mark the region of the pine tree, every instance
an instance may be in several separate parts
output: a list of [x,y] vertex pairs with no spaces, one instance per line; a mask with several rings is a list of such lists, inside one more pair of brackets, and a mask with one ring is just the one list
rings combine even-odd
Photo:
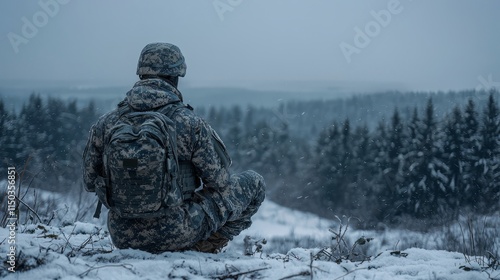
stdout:
[[79,123],[79,127],[82,132],[84,144],[85,145],[91,126],[97,121],[99,116],[96,107],[95,103],[92,99],[87,105],[87,106],[80,110],[78,119]]
[[[61,113],[61,118],[64,124],[63,128],[64,132],[64,136],[67,151],[70,152],[72,147],[77,147],[81,143],[81,139],[85,137],[83,133],[85,131],[82,125],[82,116],[85,109],[79,111],[76,100],[72,100],[65,106],[63,105],[64,109],[62,115]],[[71,158],[67,155],[65,155],[65,159]]]
[[340,161],[338,167],[338,172],[337,176],[341,188],[344,189],[352,182],[355,180],[352,161],[353,161],[353,153],[351,129],[350,123],[349,119],[346,119],[343,124],[342,128],[341,137],[341,142]]
[[25,144],[30,148],[34,150],[39,150],[43,148],[46,144],[47,138],[46,130],[47,122],[47,117],[45,109],[42,99],[39,95],[31,94],[28,103],[23,106],[20,115],[20,120],[25,132],[25,138],[23,142]]
[[218,129],[220,126],[222,120],[221,120],[219,112],[214,106],[211,106],[209,109],[208,113],[207,120],[212,126],[218,130]]
[[[64,177],[68,184],[72,183],[79,174],[78,169],[81,169],[82,161],[82,156],[85,146],[91,124],[97,119],[93,106],[93,102],[89,103],[88,107],[80,109],[78,108],[76,100],[72,100],[63,106],[63,112],[60,117],[63,124],[62,128],[63,128],[62,136],[64,140],[62,147],[64,153],[60,159],[60,166],[65,175]],[[90,120],[85,123],[83,121],[88,115]]]
[[463,170],[464,190],[465,194],[463,198],[464,202],[462,205],[467,206],[475,207],[479,204],[478,197],[479,190],[482,188],[480,180],[477,179],[482,176],[482,169],[476,165],[480,157],[479,153],[481,145],[479,130],[479,123],[474,101],[469,99],[464,112],[464,130],[463,134],[464,142],[464,166]]
[[439,134],[432,99],[429,99],[425,111],[424,117],[421,122],[415,109],[410,125],[410,133],[411,141],[406,157],[408,163],[406,187],[404,187],[406,199],[403,204],[403,209],[418,218],[429,218],[448,210],[446,199],[448,180],[444,174],[448,171],[442,160],[442,140]]
[[25,162],[26,158],[24,153],[27,146],[22,142],[23,137],[22,126],[20,126],[20,121],[18,117],[14,114],[10,114],[8,117],[4,127],[5,134],[2,138],[2,144],[1,149],[6,156],[1,159],[5,163],[5,167],[9,166],[13,166],[17,167],[21,169]]
[[375,167],[373,163],[374,153],[373,145],[370,133],[367,125],[365,125],[356,127],[356,129],[353,135],[353,163],[354,173],[356,177],[355,180],[357,182],[368,181],[373,179],[373,174]]
[[246,131],[254,125],[255,121],[256,110],[253,106],[249,106],[246,111],[246,113],[243,122],[243,126],[246,130]]
[[399,112],[397,108],[395,108],[391,121],[391,125],[390,136],[389,135],[390,142],[389,146],[388,155],[391,161],[391,170],[395,170],[399,169],[400,164],[398,158],[401,154],[403,145],[403,124]]
[[42,99],[39,95],[32,93],[29,98],[28,103],[23,105],[19,117],[17,125],[18,125],[19,135],[21,136],[19,144],[21,148],[16,157],[18,158],[23,165],[29,162],[29,165],[32,169],[33,173],[38,173],[44,166],[45,162],[43,158],[44,151],[47,147],[48,136],[47,131],[47,119],[48,119]]
[[374,215],[372,210],[377,209],[378,199],[376,191],[378,188],[374,186],[375,182],[375,179],[373,175],[376,171],[375,165],[373,164],[375,153],[374,154],[373,142],[367,125],[366,124],[362,126],[357,126],[352,135],[352,155],[351,159],[352,173],[352,182],[346,187],[346,202],[348,202],[347,209],[351,209],[355,211],[355,215],[361,218],[371,219]]
[[342,139],[341,133],[338,128],[338,126],[335,122],[333,125],[321,132],[316,147],[316,151],[312,173],[314,175],[314,179],[313,183],[316,187],[312,195],[320,201],[323,209],[333,209],[343,202],[342,191],[340,187],[338,175],[341,171],[340,164]]
[[443,214],[448,211],[447,199],[446,199],[448,192],[447,187],[449,179],[444,174],[448,173],[448,168],[444,163],[442,159],[442,139],[440,131],[437,126],[437,122],[434,111],[432,99],[429,99],[425,112],[425,117],[423,120],[423,128],[422,132],[423,138],[423,158],[422,173],[423,177],[420,186],[422,189],[422,196],[420,199],[421,209],[417,212],[424,216],[433,216],[439,214]]
[[5,108],[4,102],[3,99],[0,98],[0,139],[2,139],[5,134],[4,128],[5,130],[5,125],[9,117],[9,115]]
[[66,110],[65,105],[62,100],[54,98],[49,98],[47,102],[46,109],[46,113],[48,117],[45,124],[47,128],[46,132],[47,134],[46,148],[44,150],[42,157],[48,160],[52,163],[56,161],[64,160],[68,151],[66,149],[66,144],[67,140],[64,136],[72,134],[72,132],[68,132],[64,130],[71,125],[67,123],[67,120],[63,119],[63,114]]
[[11,166],[11,159],[12,155],[9,150],[8,146],[10,146],[9,140],[13,137],[12,133],[12,129],[9,129],[9,122],[11,121],[11,117],[5,108],[3,99],[0,99],[0,158],[2,162],[2,171],[4,174],[7,172],[5,168]]
[[[376,154],[374,160],[374,162],[378,170],[379,174],[381,174],[381,181],[385,182],[385,178],[383,176],[387,171],[389,167],[390,163],[388,154],[390,143],[389,137],[387,132],[387,128],[383,119],[379,123],[375,131],[374,140],[374,147],[376,150]],[[391,182],[386,182],[389,183]]]
[[414,208],[412,205],[412,196],[416,189],[420,178],[419,167],[421,164],[421,153],[418,152],[422,142],[420,132],[422,124],[416,107],[415,106],[412,116],[408,125],[408,138],[403,143],[403,149],[405,165],[403,167],[403,171],[404,177],[403,186],[399,193],[399,197],[402,201],[395,206],[399,209],[398,214],[405,213],[414,213]]
[[232,159],[234,163],[239,163],[241,159],[244,155],[241,152],[241,142],[243,141],[243,137],[242,122],[243,114],[239,106],[233,106],[231,110],[230,117],[228,120],[228,124],[229,130],[228,128],[227,134],[224,138],[225,143]]
[[8,120],[9,120],[9,115],[5,108],[4,104],[3,99],[0,99],[0,158],[4,158],[7,156],[3,147],[4,147],[5,138],[8,136],[7,133],[6,125]]
[[387,136],[386,151],[385,156],[388,158],[384,160],[386,168],[382,170],[380,175],[383,180],[382,190],[380,192],[380,200],[384,202],[381,208],[384,216],[391,216],[396,212],[397,206],[402,203],[402,195],[404,188],[404,180],[405,180],[403,172],[404,162],[404,154],[403,145],[405,141],[404,135],[403,124],[398,110],[396,107],[391,120],[391,124]]
[[480,131],[481,145],[479,152],[479,158],[476,164],[482,171],[479,179],[481,187],[478,194],[481,199],[481,205],[477,208],[491,211],[498,208],[498,203],[500,196],[500,160],[500,147],[499,142],[500,128],[499,109],[494,97],[494,91],[492,91],[489,96],[488,102],[483,115],[483,124]]
[[460,109],[457,105],[454,109],[451,115],[449,115],[444,126],[444,136],[443,159],[444,163],[448,167],[448,171],[446,175],[449,179],[449,183],[447,187],[448,191],[449,205],[457,212],[464,203],[463,199],[465,196],[465,192],[463,176],[465,160],[464,139],[463,133],[464,129],[464,120]]
[[404,155],[403,145],[406,140],[404,135],[404,127],[399,112],[396,107],[391,122],[391,129],[389,138],[390,140],[388,152],[389,160],[390,173],[389,173],[392,183],[393,181],[398,192],[400,192],[402,185],[404,181],[404,176],[403,172],[404,160],[403,153]]

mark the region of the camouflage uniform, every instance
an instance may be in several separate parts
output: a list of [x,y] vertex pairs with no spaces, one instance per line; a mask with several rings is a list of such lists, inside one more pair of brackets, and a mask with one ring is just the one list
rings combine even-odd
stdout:
[[[177,133],[177,146],[179,161],[190,162],[196,175],[203,186],[181,205],[166,209],[165,216],[157,218],[140,218],[131,219],[123,218],[110,210],[108,216],[108,228],[114,244],[119,248],[131,248],[154,252],[186,250],[191,249],[199,242],[207,239],[215,234],[229,240],[251,225],[251,216],[256,213],[265,196],[265,183],[260,175],[252,171],[230,176],[228,169],[230,164],[224,145],[213,129],[202,119],[193,113],[191,108],[185,106],[177,110],[173,118]],[[84,164],[83,177],[86,190],[93,193],[104,177],[103,170],[103,148],[106,137],[118,117],[118,110],[114,110],[100,118],[91,130],[87,146],[83,156]],[[174,86],[160,78],[143,79],[136,83],[119,106],[127,104],[136,111],[154,110],[172,102],[182,102],[182,95]]]

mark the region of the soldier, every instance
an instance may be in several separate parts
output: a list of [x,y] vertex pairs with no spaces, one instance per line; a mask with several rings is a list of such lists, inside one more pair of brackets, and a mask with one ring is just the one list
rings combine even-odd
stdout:
[[124,217],[110,208],[108,215],[108,228],[114,245],[118,248],[132,248],[156,253],[168,251],[194,250],[213,253],[219,252],[232,238],[251,225],[251,216],[255,214],[265,197],[265,184],[262,176],[253,171],[247,171],[240,174],[230,175],[229,170],[231,160],[221,139],[208,123],[194,113],[192,107],[183,104],[182,94],[177,88],[179,77],[185,77],[186,67],[183,55],[177,46],[166,43],[147,44],[140,54],[137,71],[140,79],[126,95],[125,99],[118,104],[118,108],[104,115],[92,126],[86,148],[83,155],[84,166],[83,177],[85,189],[90,192],[98,192],[102,188],[106,188],[107,177],[103,154],[111,129],[120,116],[120,108],[127,108],[133,111],[156,111],[171,104],[182,104],[172,116],[176,131],[177,153],[179,164],[179,180],[183,193],[180,205],[166,206],[161,217],[141,218]]

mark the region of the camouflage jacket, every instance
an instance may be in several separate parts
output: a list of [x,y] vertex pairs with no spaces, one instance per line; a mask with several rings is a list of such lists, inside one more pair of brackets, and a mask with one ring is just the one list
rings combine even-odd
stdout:
[[[178,157],[180,161],[186,161],[191,162],[197,175],[205,187],[221,190],[230,186],[230,178],[228,169],[231,162],[224,145],[214,130],[203,119],[198,116],[188,107],[184,107],[176,111],[173,119],[176,124]],[[104,115],[92,126],[87,144],[83,156],[84,165],[83,170],[83,179],[85,189],[90,192],[95,192],[96,186],[99,182],[99,177],[104,177],[103,158],[103,149],[107,135],[118,118],[118,110],[116,109]],[[126,103],[135,110],[139,111],[154,110],[173,102],[182,102],[182,95],[177,89],[162,79],[148,79],[138,81],[119,105]]]

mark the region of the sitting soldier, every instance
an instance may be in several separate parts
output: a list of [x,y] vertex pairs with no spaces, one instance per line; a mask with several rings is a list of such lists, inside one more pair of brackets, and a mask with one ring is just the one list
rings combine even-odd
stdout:
[[140,55],[137,72],[140,78],[116,109],[104,115],[92,126],[83,157],[84,164],[83,175],[85,189],[90,192],[96,192],[99,198],[97,218],[102,204],[109,208],[108,227],[114,245],[118,248],[133,248],[155,253],[171,251],[194,250],[213,253],[219,252],[232,238],[251,225],[251,216],[255,214],[265,197],[265,185],[263,177],[252,170],[230,176],[229,169],[231,160],[221,139],[206,121],[195,114],[189,105],[184,105],[181,93],[177,88],[179,78],[186,74],[186,66],[183,55],[177,46],[166,43],[153,43],[145,46]]

